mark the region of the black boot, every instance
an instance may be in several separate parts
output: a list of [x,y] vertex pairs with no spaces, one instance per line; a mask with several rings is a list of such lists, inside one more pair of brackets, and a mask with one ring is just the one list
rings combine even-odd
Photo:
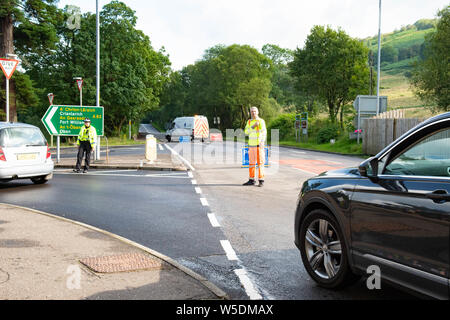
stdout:
[[264,185],[264,180],[259,180],[259,184],[258,187],[263,187]]
[[250,179],[245,183],[243,184],[244,186],[255,185],[255,180],[251,179]]

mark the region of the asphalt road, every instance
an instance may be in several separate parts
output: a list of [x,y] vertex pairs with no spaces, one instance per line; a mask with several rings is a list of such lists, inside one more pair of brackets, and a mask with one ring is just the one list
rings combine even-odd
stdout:
[[[92,171],[87,174],[75,174],[68,170],[56,170],[54,179],[45,185],[33,185],[29,180],[0,183],[0,202],[15,204],[48,212],[91,225],[114,233],[142,244],[173,258],[209,279],[224,290],[234,299],[244,299],[255,298],[292,300],[315,299],[411,299],[412,297],[386,285],[380,290],[368,291],[364,279],[357,284],[343,291],[329,291],[317,287],[309,277],[301,264],[300,255],[293,243],[293,226],[296,201],[300,187],[304,180],[324,170],[357,165],[362,159],[282,148],[271,150],[271,167],[267,169],[266,186],[262,188],[241,186],[247,179],[247,169],[240,167],[241,147],[238,143],[223,143],[205,144],[197,143],[167,144],[191,162],[194,170],[190,173],[181,172],[109,171]],[[143,146],[112,148],[119,153],[142,153]],[[160,144],[157,152],[170,152],[165,144]],[[212,213],[216,221],[209,219]]]
[[[241,264],[245,269],[257,291],[264,299],[281,299],[285,300],[298,299],[366,299],[370,300],[387,299],[415,299],[413,297],[384,284],[381,290],[368,291],[364,278],[354,286],[341,291],[333,291],[321,289],[311,280],[303,267],[298,249],[294,246],[294,217],[297,199],[301,186],[306,179],[324,171],[340,168],[357,166],[363,159],[358,157],[346,156],[286,148],[271,148],[271,166],[267,168],[264,188],[242,186],[242,183],[248,180],[248,168],[240,168],[241,160],[241,143],[214,143],[216,147],[206,144],[202,145],[197,143],[189,148],[184,145],[171,144],[169,145],[190,161],[195,169],[194,176],[205,198],[209,201],[210,211],[215,213],[223,231],[235,250]],[[192,259],[190,267],[197,271],[210,268],[209,264],[200,259]]]

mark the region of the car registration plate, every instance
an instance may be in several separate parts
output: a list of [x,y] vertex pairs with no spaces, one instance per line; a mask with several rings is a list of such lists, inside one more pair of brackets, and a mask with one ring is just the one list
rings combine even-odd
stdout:
[[28,154],[17,154],[17,160],[35,160],[37,158],[37,154],[35,153],[30,153]]

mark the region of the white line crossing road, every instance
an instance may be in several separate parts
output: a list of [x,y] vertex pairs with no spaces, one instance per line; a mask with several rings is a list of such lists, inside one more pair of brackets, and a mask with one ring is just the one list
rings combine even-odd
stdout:
[[148,178],[163,178],[186,179],[190,179],[187,174],[183,172],[179,173],[176,172],[172,173],[158,173],[146,174],[141,171],[137,170],[126,170],[104,171],[91,171],[87,173],[75,173],[70,170],[66,170],[56,169],[53,174],[60,175],[75,175],[98,176],[104,176],[125,177]]

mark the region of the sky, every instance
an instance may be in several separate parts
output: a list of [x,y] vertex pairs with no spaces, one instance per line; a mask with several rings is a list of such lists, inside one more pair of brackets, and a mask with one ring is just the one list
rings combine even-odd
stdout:
[[[268,43],[291,49],[302,48],[313,25],[329,25],[334,29],[341,28],[349,35],[356,38],[363,38],[378,35],[379,9],[379,0],[210,0],[121,0],[134,11],[138,19],[136,27],[150,37],[154,49],[158,50],[163,47],[169,56],[173,70],[178,70],[201,59],[205,50],[219,44],[227,45],[238,44],[247,44],[259,50]],[[381,33],[388,33],[421,19],[435,18],[438,11],[450,4],[450,0],[382,0]],[[96,0],[60,0],[59,7],[63,8],[66,5],[76,5],[84,12],[96,13]],[[109,0],[99,0],[99,9],[111,1]]]

